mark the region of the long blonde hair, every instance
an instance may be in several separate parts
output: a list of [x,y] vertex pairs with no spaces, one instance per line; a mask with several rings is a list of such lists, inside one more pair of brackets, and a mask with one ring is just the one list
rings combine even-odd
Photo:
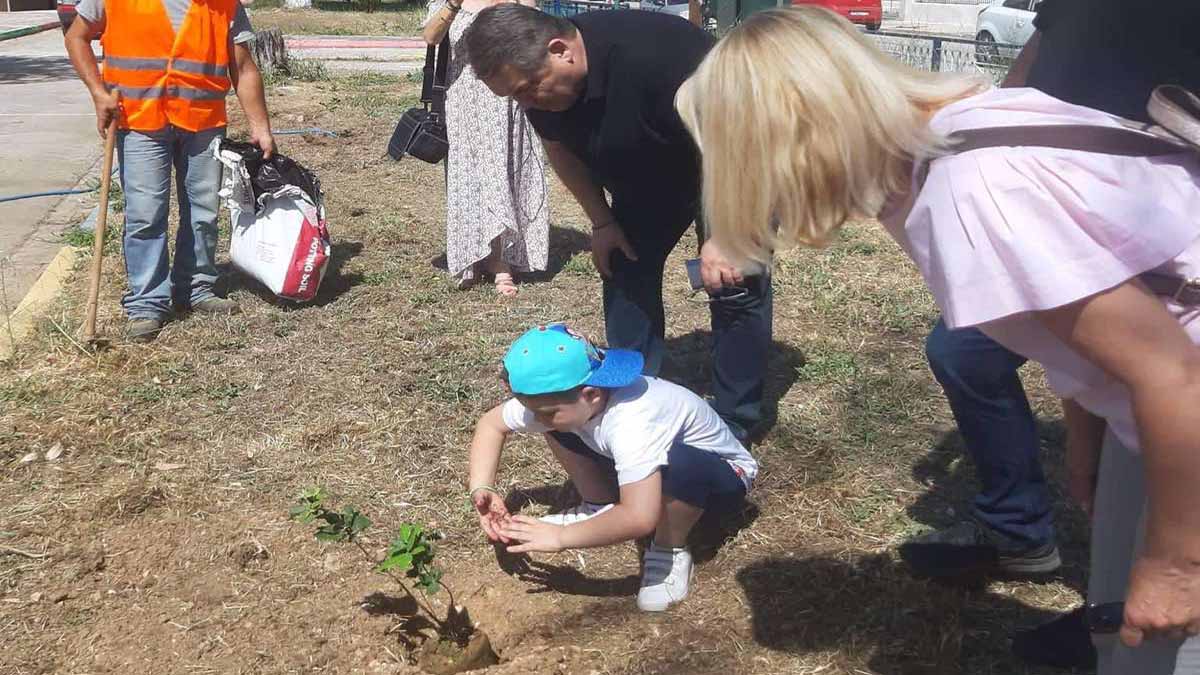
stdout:
[[915,70],[884,54],[846,20],[821,7],[805,6],[759,12],[721,39],[676,95],[676,107],[703,153],[703,210],[712,238],[734,260],[768,263],[772,252],[798,244],[821,247],[846,219],[876,216],[890,194],[905,189],[912,158],[939,151],[943,142],[927,129],[928,114],[947,103],[985,88],[985,79],[974,75],[937,74]]

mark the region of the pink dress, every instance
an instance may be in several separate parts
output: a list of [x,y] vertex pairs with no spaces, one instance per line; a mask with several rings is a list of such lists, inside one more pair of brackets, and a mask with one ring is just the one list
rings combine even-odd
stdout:
[[[1138,439],[1127,389],[1056,338],[1029,313],[1062,306],[1107,290],[1151,269],[1185,277],[1200,277],[1200,158],[1191,153],[1159,158],[1122,157],[1047,148],[983,148],[931,162],[926,182],[910,209],[881,213],[880,220],[915,262],[951,328],[975,326],[1004,346],[1044,365],[1051,388],[1108,421],[1110,430],[1131,450],[1137,451]],[[962,129],[1023,124],[1118,124],[1105,113],[1065,103],[1033,89],[994,89],[947,106],[932,117],[930,128],[942,135]],[[1200,308],[1184,308],[1164,298],[1164,302],[1195,341],[1200,343]]]

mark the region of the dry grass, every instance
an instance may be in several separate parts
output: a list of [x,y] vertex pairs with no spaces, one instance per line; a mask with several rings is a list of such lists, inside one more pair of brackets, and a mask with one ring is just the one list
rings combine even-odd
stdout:
[[391,6],[385,5],[385,9],[375,12],[349,11],[345,10],[335,11],[321,9],[249,8],[250,18],[255,30],[280,29],[284,35],[386,35],[406,37],[417,36],[427,11],[424,2],[415,5]]
[[[1079,601],[1081,532],[1074,512],[1062,517],[1070,562],[1062,578],[1043,584],[997,582],[978,592],[947,588],[911,579],[894,554],[895,544],[921,528],[948,522],[974,487],[944,402],[923,361],[921,342],[935,314],[931,302],[899,250],[872,224],[855,225],[828,251],[790,253],[779,262],[770,394],[778,403],[778,425],[756,452],[765,469],[754,494],[758,518],[709,547],[687,604],[666,616],[644,616],[632,608],[637,566],[631,546],[540,557],[531,564],[498,556],[483,541],[464,502],[465,454],[474,419],[502,396],[495,367],[508,342],[531,323],[564,318],[592,334],[603,334],[598,284],[587,253],[582,216],[559,184],[552,185],[553,269],[506,302],[486,288],[456,293],[430,262],[444,246],[442,168],[383,158],[391,123],[416,94],[413,83],[374,76],[277,86],[269,98],[277,127],[314,125],[339,131],[339,139],[284,137],[281,149],[318,172],[324,183],[336,257],[316,303],[298,308],[277,303],[236,275],[229,290],[246,312],[229,319],[183,318],[151,345],[85,353],[68,338],[80,324],[83,278],[77,279],[39,337],[0,374],[0,626],[7,638],[1,673],[407,673],[395,615],[367,599],[388,584],[358,567],[351,552],[322,546],[284,516],[298,489],[316,483],[385,524],[419,520],[443,531],[446,580],[494,638],[506,673],[1029,673],[1007,653],[1007,634]],[[701,390],[707,386],[707,310],[684,301],[689,238],[668,263],[669,376]],[[535,512],[565,500],[562,475],[537,439],[522,438],[508,448],[499,487]],[[107,258],[100,330],[120,335],[121,260]],[[1033,371],[1027,377],[1043,420],[1059,414]],[[1051,425],[1046,436],[1054,471],[1060,463],[1057,433]],[[66,451],[56,462],[41,458],[56,445]]]

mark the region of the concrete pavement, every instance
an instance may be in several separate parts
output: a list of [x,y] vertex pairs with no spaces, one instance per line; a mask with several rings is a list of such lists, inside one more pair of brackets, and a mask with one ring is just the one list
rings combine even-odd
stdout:
[[[0,162],[0,197],[71,188],[96,170],[102,147],[95,126],[94,108],[90,97],[68,62],[60,30],[56,30],[0,42],[0,143],[4,148],[4,162]],[[47,197],[0,202],[0,310],[5,316],[19,303],[25,292],[62,246],[60,234],[63,229],[82,220],[95,203],[95,194],[72,197]]]
[[423,67],[426,50],[426,44],[421,39],[386,36],[315,36],[285,36],[285,43],[290,57],[323,62],[333,72],[364,71],[398,73],[418,71]]
[[60,24],[57,12],[52,10],[42,10],[38,11],[0,12],[0,41],[9,40],[44,31],[58,29]]

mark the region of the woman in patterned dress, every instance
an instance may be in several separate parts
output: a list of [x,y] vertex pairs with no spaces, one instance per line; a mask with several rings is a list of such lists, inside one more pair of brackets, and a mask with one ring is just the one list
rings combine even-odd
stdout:
[[478,12],[503,0],[431,0],[422,35],[428,44],[438,45],[448,32],[452,46],[446,101],[446,121],[450,148],[447,163],[447,268],[462,289],[471,286],[483,274],[492,274],[496,291],[505,297],[517,294],[515,273],[545,269],[548,251],[548,207],[542,147],[521,109],[510,99],[497,97],[473,74],[459,40]]

